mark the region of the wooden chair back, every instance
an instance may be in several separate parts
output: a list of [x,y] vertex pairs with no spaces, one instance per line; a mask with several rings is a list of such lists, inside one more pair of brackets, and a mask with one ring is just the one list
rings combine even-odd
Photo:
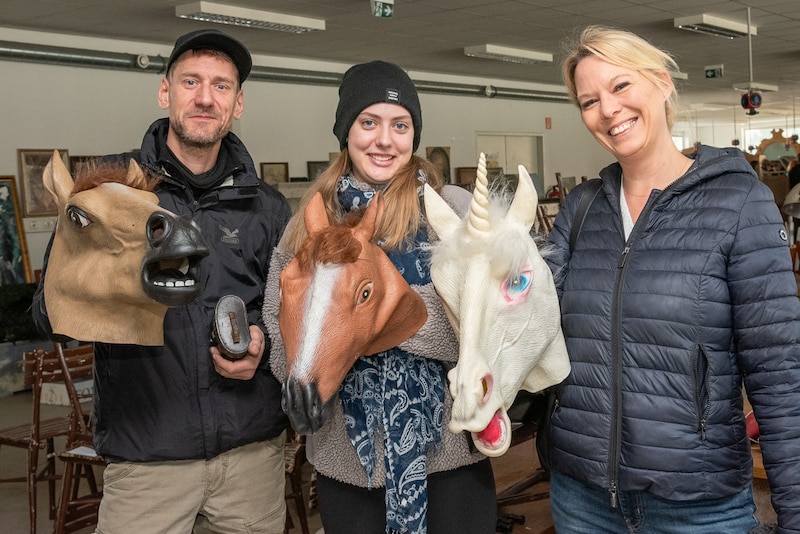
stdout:
[[558,187],[559,195],[559,207],[563,207],[563,203],[566,196],[576,184],[576,176],[566,177],[563,176],[558,172],[555,173]]
[[67,448],[83,445],[93,446],[92,441],[92,433],[88,424],[88,417],[83,408],[83,404],[92,396],[78,391],[75,385],[76,381],[93,378],[94,350],[93,345],[82,345],[75,348],[64,348],[60,343],[56,343],[54,353],[55,359],[53,373],[60,372],[63,378],[67,396],[69,400],[71,409],[70,420],[70,426],[67,439]]
[[[60,501],[54,526],[54,534],[65,534],[73,532],[81,532],[87,527],[97,523],[99,506],[102,498],[102,490],[96,482],[94,467],[100,468],[104,467],[104,459],[94,451],[92,432],[82,404],[89,396],[78,391],[74,381],[93,377],[94,350],[91,345],[79,350],[65,348],[59,343],[55,343],[55,350],[61,370],[65,377],[65,387],[71,410],[69,431],[67,437],[66,450],[57,455],[64,465],[64,471]],[[81,480],[86,480],[88,487],[88,493],[80,494]]]
[[[56,472],[54,438],[69,435],[70,417],[66,415],[42,420],[42,405],[44,384],[65,384],[64,376],[57,353],[39,348],[31,351],[25,351],[22,356],[23,380],[24,385],[30,387],[32,392],[32,414],[30,422],[0,430],[0,445],[27,449],[27,472],[25,477],[1,478],[0,482],[26,482],[29,503],[30,533],[35,534],[37,519],[37,482],[48,481],[49,515],[52,520],[56,517],[56,482],[60,477]],[[80,347],[76,349],[67,349],[71,358],[85,354],[87,350],[91,353],[91,347]],[[46,450],[46,461],[43,467],[39,470],[39,459],[41,448]]]
[[541,204],[537,205],[536,222],[536,227],[538,232],[546,237],[552,229],[553,225],[553,221],[555,216],[548,213],[546,208]]

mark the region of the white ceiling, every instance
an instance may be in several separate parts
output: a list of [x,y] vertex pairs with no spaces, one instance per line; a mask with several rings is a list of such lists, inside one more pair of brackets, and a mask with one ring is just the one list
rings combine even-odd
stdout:
[[[634,31],[673,54],[680,67],[690,78],[680,84],[680,103],[688,120],[743,121],[747,116],[739,104],[741,93],[731,86],[750,83],[750,49],[753,57],[753,82],[779,86],[779,92],[764,92],[759,118],[781,116],[793,127],[795,99],[800,100],[800,10],[797,0],[396,0],[393,19],[378,19],[371,15],[369,0],[231,0],[233,5],[325,19],[327,30],[298,35],[265,30],[219,26],[244,42],[253,53],[352,63],[381,59],[395,62],[409,70],[496,79],[500,87],[503,80],[560,84],[559,64],[564,40],[587,24],[611,25]],[[178,35],[203,26],[197,22],[175,18],[174,7],[190,0],[1,0],[0,5],[0,25],[12,28],[171,44]],[[747,24],[747,6],[757,33],[749,43],[746,37],[729,40],[673,28],[673,18],[706,13]],[[523,65],[464,56],[463,47],[487,43],[552,52],[555,57],[552,64]],[[704,66],[724,64],[723,78],[705,79]]]

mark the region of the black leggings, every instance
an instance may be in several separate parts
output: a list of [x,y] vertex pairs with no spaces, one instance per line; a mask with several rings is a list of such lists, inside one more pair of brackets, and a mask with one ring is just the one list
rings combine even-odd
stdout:
[[[428,475],[428,497],[427,534],[494,534],[496,530],[497,506],[493,474],[490,459],[453,470]],[[325,534],[384,534],[386,527],[385,488],[377,488],[372,490],[343,483],[317,474],[318,507]]]

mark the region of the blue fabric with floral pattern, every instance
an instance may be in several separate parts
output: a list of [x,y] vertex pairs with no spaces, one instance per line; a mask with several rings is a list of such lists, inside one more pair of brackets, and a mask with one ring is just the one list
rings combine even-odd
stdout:
[[[427,476],[426,452],[441,440],[443,425],[445,376],[443,366],[438,362],[413,355],[396,347],[378,354],[359,358],[343,382],[339,395],[343,407],[347,433],[371,482],[375,463],[375,437],[382,434],[385,453],[387,533],[426,534]],[[428,265],[429,244],[426,227],[422,224],[413,243],[386,254],[409,284],[421,285],[431,283]],[[368,204],[375,195],[374,189],[348,175],[339,180],[338,200],[346,211],[354,211]]]

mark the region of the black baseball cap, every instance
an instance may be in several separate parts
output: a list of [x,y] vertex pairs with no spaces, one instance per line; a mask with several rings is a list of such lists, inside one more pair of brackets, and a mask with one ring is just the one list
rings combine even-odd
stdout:
[[173,64],[186,50],[209,49],[221,51],[229,56],[238,70],[240,85],[247,79],[252,67],[252,61],[250,53],[240,41],[216,29],[201,29],[186,34],[178,38],[167,62],[167,72]]

